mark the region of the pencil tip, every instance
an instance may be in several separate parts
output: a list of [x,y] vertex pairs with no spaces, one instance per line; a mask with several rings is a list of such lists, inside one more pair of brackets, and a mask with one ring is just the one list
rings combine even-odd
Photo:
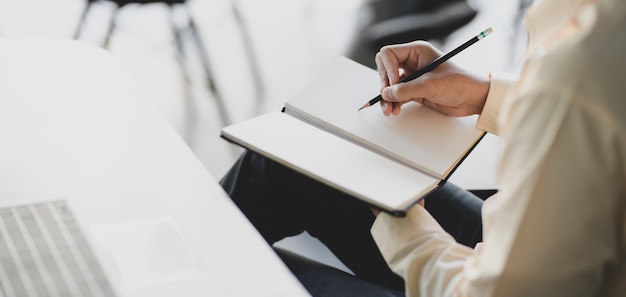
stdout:
[[369,104],[367,103],[360,108],[357,110],[359,111],[369,106]]

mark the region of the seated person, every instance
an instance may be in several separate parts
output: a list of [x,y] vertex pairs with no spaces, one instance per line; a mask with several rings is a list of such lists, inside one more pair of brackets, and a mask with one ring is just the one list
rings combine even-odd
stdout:
[[626,2],[619,0],[542,0],[530,8],[527,17],[530,40],[526,62],[519,81],[506,81],[494,73],[488,78],[475,76],[451,62],[446,62],[431,72],[411,82],[399,83],[403,73],[411,73],[440,56],[441,52],[424,41],[385,47],[375,56],[382,84],[382,112],[387,115],[399,114],[403,104],[422,104],[453,116],[480,114],[478,128],[501,135],[503,147],[499,171],[499,192],[484,203],[468,192],[448,183],[426,199],[424,207],[417,205],[403,218],[377,213],[356,199],[309,179],[265,158],[249,152],[244,154],[221,181],[223,187],[269,243],[307,231],[322,242],[362,280],[404,292],[409,296],[626,296],[626,100],[626,86],[621,75],[626,66],[623,54],[626,50]]

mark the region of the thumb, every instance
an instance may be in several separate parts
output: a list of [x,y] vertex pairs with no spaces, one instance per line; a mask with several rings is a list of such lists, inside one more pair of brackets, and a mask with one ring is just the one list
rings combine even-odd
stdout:
[[387,86],[381,91],[381,95],[384,101],[391,102],[398,102],[397,91],[398,88],[396,83],[396,85]]
[[415,98],[422,98],[424,95],[419,92],[420,88],[416,86],[414,82],[409,82],[407,83],[400,83],[389,86],[384,88],[381,93],[382,97],[385,101],[392,102],[406,102],[410,101]]

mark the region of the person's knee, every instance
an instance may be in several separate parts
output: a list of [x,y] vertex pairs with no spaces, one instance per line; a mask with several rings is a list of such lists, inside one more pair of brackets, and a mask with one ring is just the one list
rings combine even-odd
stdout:
[[478,242],[482,240],[482,220],[481,211],[483,200],[469,192],[450,183],[446,183],[426,198],[425,207],[434,218],[435,218],[445,231],[452,235],[459,243],[472,247]]

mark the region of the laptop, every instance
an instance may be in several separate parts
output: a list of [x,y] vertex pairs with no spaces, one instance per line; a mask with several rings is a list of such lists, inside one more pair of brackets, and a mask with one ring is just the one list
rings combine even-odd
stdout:
[[65,200],[47,202],[0,208],[0,267],[0,284],[4,295],[9,296],[111,296],[115,295],[97,259],[80,229]]
[[[80,198],[68,197],[25,202],[3,203],[0,206],[0,286],[5,296],[231,296],[218,276],[224,263],[209,264],[205,253],[213,252],[210,248],[202,252],[194,247],[195,243],[180,228],[175,214],[167,210],[165,203],[156,196],[138,195],[131,190],[118,189],[91,195],[82,193]],[[140,207],[145,210],[132,213]]]
[[204,202],[186,198],[168,199],[170,193],[146,192],[143,186],[128,186],[96,191],[89,191],[48,199],[1,200],[0,209],[0,296],[228,296],[304,296],[308,295],[260,236],[230,202],[222,197],[211,197],[211,191],[220,189],[211,186],[201,192],[206,198]]
[[[122,166],[127,169],[97,186],[88,184],[94,180],[89,174],[72,175],[55,166],[31,173],[31,179],[17,179],[12,182],[0,184],[0,296],[267,296],[308,296],[307,292],[223,191],[218,184],[187,149],[176,144],[165,150],[180,148],[182,153],[170,157],[159,153],[161,163],[151,167]],[[0,179],[19,176],[19,171],[0,169]],[[51,180],[49,184],[34,184],[35,180]],[[103,178],[109,173],[98,172],[96,176]],[[68,164],[65,169],[72,171],[77,168]],[[7,164],[6,159],[0,158],[0,164]]]

